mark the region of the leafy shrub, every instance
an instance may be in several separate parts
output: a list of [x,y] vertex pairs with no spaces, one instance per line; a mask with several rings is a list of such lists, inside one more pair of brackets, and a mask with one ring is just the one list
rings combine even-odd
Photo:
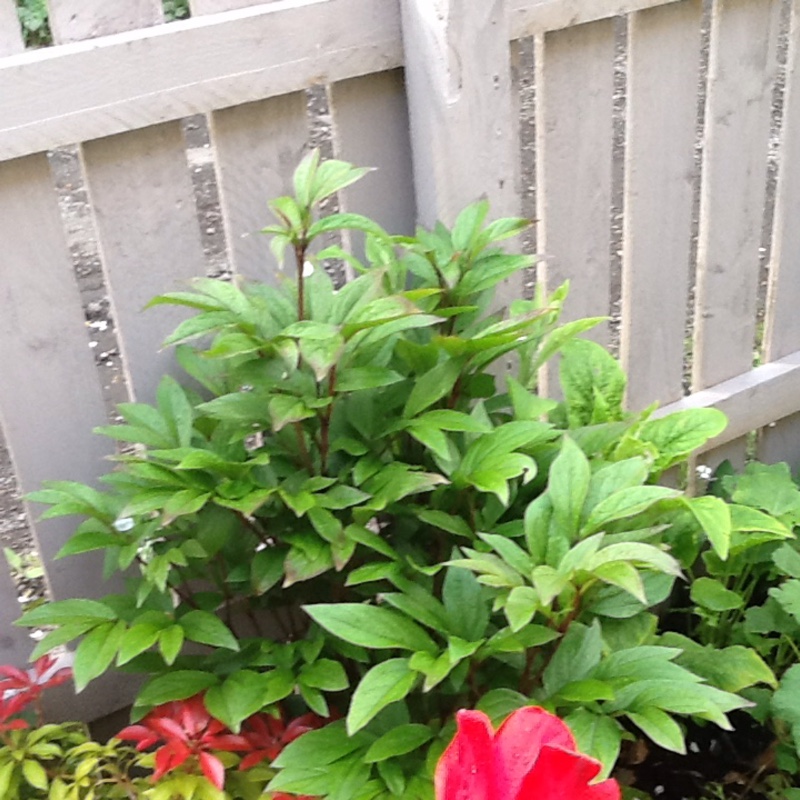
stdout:
[[[598,320],[557,324],[567,287],[497,310],[494,289],[531,263],[499,246],[527,226],[521,218],[487,222],[486,202],[467,207],[449,230],[441,224],[410,237],[391,236],[369,218],[347,212],[318,218],[322,200],[360,178],[366,171],[310,154],[295,171],[294,195],[273,200],[272,249],[278,259],[292,253],[297,279],[270,284],[195,280],[193,291],[171,292],[152,301],[196,310],[167,340],[194,384],[186,388],[168,376],[160,385],[156,404],[121,404],[123,423],[99,431],[136,447],[105,480],[105,492],[72,482],[52,483],[31,498],[50,505],[44,516],[85,516],[60,555],[102,551],[107,574],[125,571],[129,589],[123,595],[53,602],[25,613],[22,625],[53,626],[34,655],[79,639],[73,667],[78,690],[113,665],[149,676],[135,702],[133,719],[203,692],[205,710],[238,736],[246,720],[283,702],[292,715],[344,716],[292,743],[276,757],[270,791],[337,798],[430,797],[433,766],[452,733],[455,710],[475,706],[495,722],[531,701],[566,718],[581,749],[611,769],[623,739],[637,728],[662,746],[682,751],[683,735],[676,714],[728,726],[727,713],[748,703],[733,692],[772,676],[769,670],[736,676],[735,689],[685,662],[681,649],[658,641],[656,607],[670,597],[677,578],[707,550],[724,563],[741,535],[780,524],[767,514],[745,517],[720,497],[693,498],[654,482],[725,426],[722,413],[697,409],[661,418],[622,411],[625,375],[604,348],[578,337]],[[363,238],[365,262],[337,246],[314,252],[317,238],[335,229]],[[537,395],[537,372],[558,352],[562,402]],[[356,277],[338,288],[318,265],[326,258],[343,259]]]

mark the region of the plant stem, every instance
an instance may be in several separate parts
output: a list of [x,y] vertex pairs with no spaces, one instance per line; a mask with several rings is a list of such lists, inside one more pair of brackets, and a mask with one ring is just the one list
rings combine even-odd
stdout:
[[305,320],[305,295],[304,276],[303,271],[304,269],[307,244],[304,231],[303,237],[295,244],[294,248],[296,263],[298,294],[298,320]]
[[303,466],[308,471],[309,475],[314,475],[314,466],[308,448],[306,444],[304,432],[302,426],[299,421],[293,423],[293,427],[295,431],[296,436]]
[[337,366],[334,364],[330,371],[328,389],[328,394],[331,399],[331,403],[326,408],[321,422],[320,445],[320,463],[321,474],[326,474],[328,466],[330,426],[332,415],[336,388],[337,372]]

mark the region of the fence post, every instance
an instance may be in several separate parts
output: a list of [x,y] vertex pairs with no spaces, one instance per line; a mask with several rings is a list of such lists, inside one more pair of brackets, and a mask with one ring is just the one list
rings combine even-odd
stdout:
[[418,221],[428,226],[440,219],[449,225],[463,206],[484,196],[491,202],[493,216],[517,215],[519,203],[517,188],[517,123],[513,111],[509,37],[505,0],[401,0],[403,35]]

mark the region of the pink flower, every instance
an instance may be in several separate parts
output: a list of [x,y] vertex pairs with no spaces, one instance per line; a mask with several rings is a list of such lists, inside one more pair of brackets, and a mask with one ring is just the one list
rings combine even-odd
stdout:
[[578,752],[574,738],[565,722],[540,708],[531,706],[512,712],[495,733],[487,716],[478,711],[458,711],[456,718],[458,732],[439,760],[435,775],[436,800],[620,800],[620,790],[616,781],[609,779],[594,784],[590,783],[601,771],[601,763]]

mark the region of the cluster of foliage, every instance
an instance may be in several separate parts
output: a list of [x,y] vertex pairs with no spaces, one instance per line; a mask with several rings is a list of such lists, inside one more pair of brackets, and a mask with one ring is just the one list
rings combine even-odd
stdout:
[[[194,384],[163,378],[155,405],[130,403],[119,406],[124,422],[100,432],[136,446],[105,479],[105,491],[70,482],[52,483],[31,498],[50,506],[44,516],[84,516],[62,556],[102,552],[106,575],[124,572],[128,591],[98,599],[60,600],[26,612],[22,625],[50,627],[33,657],[78,640],[73,668],[78,691],[112,666],[148,676],[133,706],[136,721],[163,704],[203,694],[204,710],[237,737],[251,718],[290,701],[297,714],[343,717],[295,741],[271,761],[270,791],[350,800],[431,797],[435,764],[454,731],[454,713],[474,707],[496,722],[532,702],[565,719],[581,750],[598,759],[608,776],[624,739],[642,734],[662,746],[682,753],[686,718],[730,728],[728,713],[750,704],[740,692],[775,677],[755,648],[724,642],[723,655],[686,648],[661,630],[657,610],[701,558],[725,567],[748,540],[792,533],[784,519],[730,497],[693,497],[655,482],[726,425],[721,413],[703,408],[663,417],[622,410],[626,376],[604,348],[580,337],[597,319],[558,325],[567,287],[498,309],[496,289],[530,263],[529,257],[505,253],[500,244],[525,229],[521,218],[488,222],[485,202],[462,211],[453,227],[394,237],[363,215],[340,213],[318,218],[319,204],[366,172],[313,153],[295,171],[294,194],[270,203],[277,222],[267,228],[276,259],[293,254],[297,279],[276,285],[197,280],[192,291],[169,293],[152,301],[196,310],[167,340]],[[562,401],[537,394],[537,376],[558,353]],[[315,251],[319,236],[340,229],[363,243],[363,260],[337,246]],[[345,260],[356,278],[337,288],[318,265],[330,257]]]

